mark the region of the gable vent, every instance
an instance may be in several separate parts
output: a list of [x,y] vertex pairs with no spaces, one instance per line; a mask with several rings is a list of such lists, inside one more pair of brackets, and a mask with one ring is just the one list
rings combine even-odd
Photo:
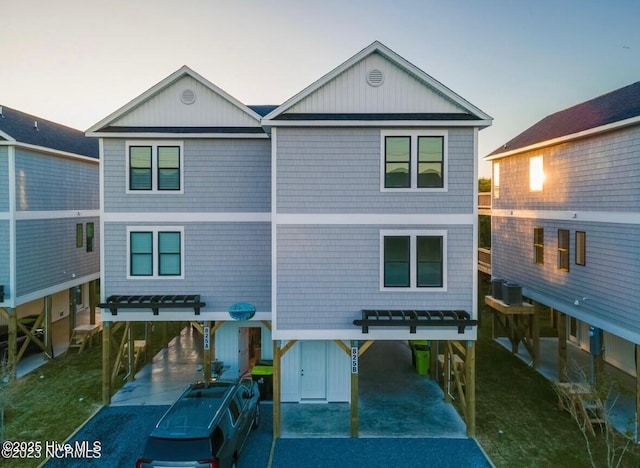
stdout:
[[384,76],[383,72],[377,69],[373,69],[369,71],[368,72],[366,78],[367,83],[371,86],[376,87],[381,85],[384,81]]
[[187,89],[181,93],[180,98],[183,103],[187,105],[193,104],[196,100],[196,96],[194,92],[194,91]]

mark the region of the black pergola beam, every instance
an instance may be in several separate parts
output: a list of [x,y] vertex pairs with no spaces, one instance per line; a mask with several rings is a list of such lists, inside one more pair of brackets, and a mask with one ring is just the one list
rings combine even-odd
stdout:
[[477,326],[478,320],[472,320],[469,313],[463,310],[362,310],[362,319],[353,320],[354,325],[362,327],[362,333],[367,334],[370,326],[387,327],[408,327],[412,334],[416,333],[417,327],[447,327],[456,326],[460,334],[464,333],[465,327]]
[[129,309],[150,308],[154,315],[158,315],[161,308],[192,308],[197,316],[200,314],[200,309],[207,304],[200,301],[200,295],[113,295],[108,297],[105,303],[98,304],[98,307],[110,310],[112,315],[117,315],[118,309]]

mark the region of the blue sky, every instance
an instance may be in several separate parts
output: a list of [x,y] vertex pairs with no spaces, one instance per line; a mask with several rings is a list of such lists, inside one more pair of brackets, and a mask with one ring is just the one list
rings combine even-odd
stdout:
[[[494,118],[493,126],[480,132],[480,158],[550,113],[640,80],[640,0],[421,0],[261,0],[104,0],[97,2],[82,0],[0,0],[0,104],[85,130],[185,64],[246,104],[280,104],[377,39]],[[480,163],[480,175],[489,175],[488,163]]]

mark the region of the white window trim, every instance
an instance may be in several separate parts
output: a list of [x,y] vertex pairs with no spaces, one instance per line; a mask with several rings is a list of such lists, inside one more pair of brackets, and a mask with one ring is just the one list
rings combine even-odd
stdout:
[[[131,280],[146,280],[155,279],[166,280],[185,279],[185,249],[184,226],[143,226],[127,226],[126,231],[126,279]],[[131,257],[130,234],[137,232],[152,232],[153,252],[153,266],[152,275],[147,276],[131,275]],[[180,260],[181,275],[159,275],[158,271],[159,265],[158,236],[158,232],[178,232],[181,234],[180,239],[181,243],[180,248],[181,255]]]
[[[447,230],[380,230],[380,263],[379,270],[380,282],[379,287],[380,291],[401,293],[406,292],[447,292],[447,276],[448,253]],[[384,238],[390,236],[406,236],[410,237],[410,287],[384,287]],[[417,249],[416,245],[418,236],[437,236],[442,237],[442,263],[442,287],[417,287]]]
[[[126,168],[125,175],[125,194],[157,194],[172,195],[184,193],[184,154],[183,141],[173,140],[130,140],[125,142],[125,164]],[[157,174],[158,162],[157,151],[159,146],[178,146],[180,149],[180,156],[179,160],[180,168],[180,190],[158,190]],[[151,172],[152,180],[151,189],[147,190],[131,190],[129,181],[130,175],[130,146],[151,146],[152,150],[152,165]]]
[[[448,156],[448,130],[402,130],[394,129],[392,130],[381,130],[380,135],[380,191],[397,193],[400,192],[448,192],[448,169],[449,165]],[[411,169],[411,187],[407,188],[385,188],[385,175],[386,171],[385,164],[385,138],[388,136],[407,136],[411,138],[410,171]],[[418,172],[418,168],[417,139],[422,136],[438,136],[443,137],[443,188],[430,188],[426,187],[422,188],[417,188]]]

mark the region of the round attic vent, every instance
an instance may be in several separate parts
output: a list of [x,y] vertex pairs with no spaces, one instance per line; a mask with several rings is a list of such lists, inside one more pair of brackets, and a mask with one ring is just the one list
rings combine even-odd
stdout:
[[384,81],[384,77],[383,72],[377,69],[373,69],[369,71],[368,72],[366,78],[367,83],[371,86],[376,87],[381,85]]
[[187,105],[193,104],[196,100],[196,96],[194,92],[190,89],[186,89],[181,93],[180,98],[183,103]]

